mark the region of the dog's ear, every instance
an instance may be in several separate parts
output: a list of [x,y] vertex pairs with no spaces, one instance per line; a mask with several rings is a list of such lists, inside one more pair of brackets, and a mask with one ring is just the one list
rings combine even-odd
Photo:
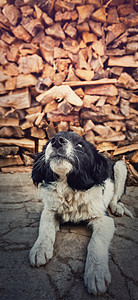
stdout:
[[39,183],[45,182],[45,184],[48,184],[57,180],[58,177],[59,176],[54,173],[53,172],[50,167],[49,163],[46,163],[45,156],[45,150],[47,146],[48,145],[44,146],[44,147],[42,152],[36,154],[36,158],[34,159],[34,163],[32,171],[32,178],[34,185],[38,186]]
[[110,175],[109,172],[108,160],[101,154],[97,152],[94,162],[93,169],[93,177],[97,185],[98,184],[102,184],[109,176]]
[[45,153],[44,150],[41,152],[36,154],[36,158],[35,156],[32,172],[32,178],[33,182],[37,187],[38,185],[38,184],[42,182],[43,179],[44,181],[45,173],[45,156],[44,158]]

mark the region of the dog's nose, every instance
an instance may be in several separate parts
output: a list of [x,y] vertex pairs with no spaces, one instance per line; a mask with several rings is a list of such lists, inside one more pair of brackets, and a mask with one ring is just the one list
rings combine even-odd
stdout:
[[65,139],[63,137],[57,136],[55,138],[54,136],[51,140],[51,143],[53,147],[57,148],[57,149],[61,147],[65,144]]

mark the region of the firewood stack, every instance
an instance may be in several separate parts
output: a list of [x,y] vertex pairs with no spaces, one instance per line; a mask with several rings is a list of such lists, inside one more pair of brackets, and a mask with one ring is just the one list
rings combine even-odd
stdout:
[[41,1],[23,0],[0,0],[0,32],[1,36],[0,45],[0,135],[0,154],[1,158],[0,167],[3,172],[27,170],[31,164],[34,153],[42,150],[44,143],[57,132],[63,130],[72,130],[83,136],[87,140],[95,144],[98,150],[108,153],[111,157],[115,158],[121,155],[127,160],[128,166],[132,175],[137,176],[135,167],[138,160],[137,127],[137,114],[136,105],[138,101],[137,89],[138,71],[138,15],[137,10],[138,6],[136,0],[111,0],[107,1],[99,0],[54,0]]

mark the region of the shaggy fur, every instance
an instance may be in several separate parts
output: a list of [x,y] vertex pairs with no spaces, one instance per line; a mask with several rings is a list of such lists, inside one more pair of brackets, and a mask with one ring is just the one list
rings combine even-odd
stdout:
[[33,247],[30,252],[30,262],[32,266],[38,266],[46,264],[53,255],[53,248],[57,231],[59,230],[59,219],[57,216],[61,217],[63,222],[71,221],[76,223],[82,221],[87,221],[90,226],[93,226],[93,233],[88,245],[84,276],[84,281],[89,293],[97,294],[105,292],[109,283],[111,282],[111,277],[108,265],[108,253],[109,245],[115,230],[114,222],[112,218],[107,215],[106,210],[109,205],[113,214],[120,215],[125,214],[132,215],[119,200],[123,193],[127,174],[126,164],[122,161],[114,163],[107,159],[97,151],[93,145],[83,139],[77,134],[73,132],[59,132],[47,143],[42,152],[38,154],[35,160],[32,173],[32,178],[35,185],[41,183],[40,194],[44,204],[44,208],[41,217],[39,231],[39,235]]

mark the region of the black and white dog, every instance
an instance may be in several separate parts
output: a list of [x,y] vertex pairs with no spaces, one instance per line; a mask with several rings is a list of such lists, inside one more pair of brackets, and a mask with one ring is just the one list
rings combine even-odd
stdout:
[[34,184],[42,183],[40,190],[40,195],[44,204],[44,208],[41,217],[39,231],[39,235],[35,243],[30,252],[30,262],[32,266],[38,266],[46,264],[53,255],[53,248],[57,231],[59,230],[59,220],[58,216],[60,216],[64,222],[73,221],[71,222],[87,221],[89,226],[93,226],[93,233],[88,245],[86,262],[85,266],[84,281],[89,293],[97,294],[105,292],[109,283],[111,282],[111,277],[108,265],[108,253],[109,245],[115,231],[114,220],[107,215],[106,209],[110,206],[112,213],[121,216],[125,213],[131,216],[133,215],[126,209],[122,203],[118,201],[124,192],[124,188],[127,174],[127,170],[124,161],[119,161],[115,163],[107,159],[97,151],[95,147],[77,134],[73,132],[59,132],[47,143],[42,152],[38,154],[33,167],[32,176]]

